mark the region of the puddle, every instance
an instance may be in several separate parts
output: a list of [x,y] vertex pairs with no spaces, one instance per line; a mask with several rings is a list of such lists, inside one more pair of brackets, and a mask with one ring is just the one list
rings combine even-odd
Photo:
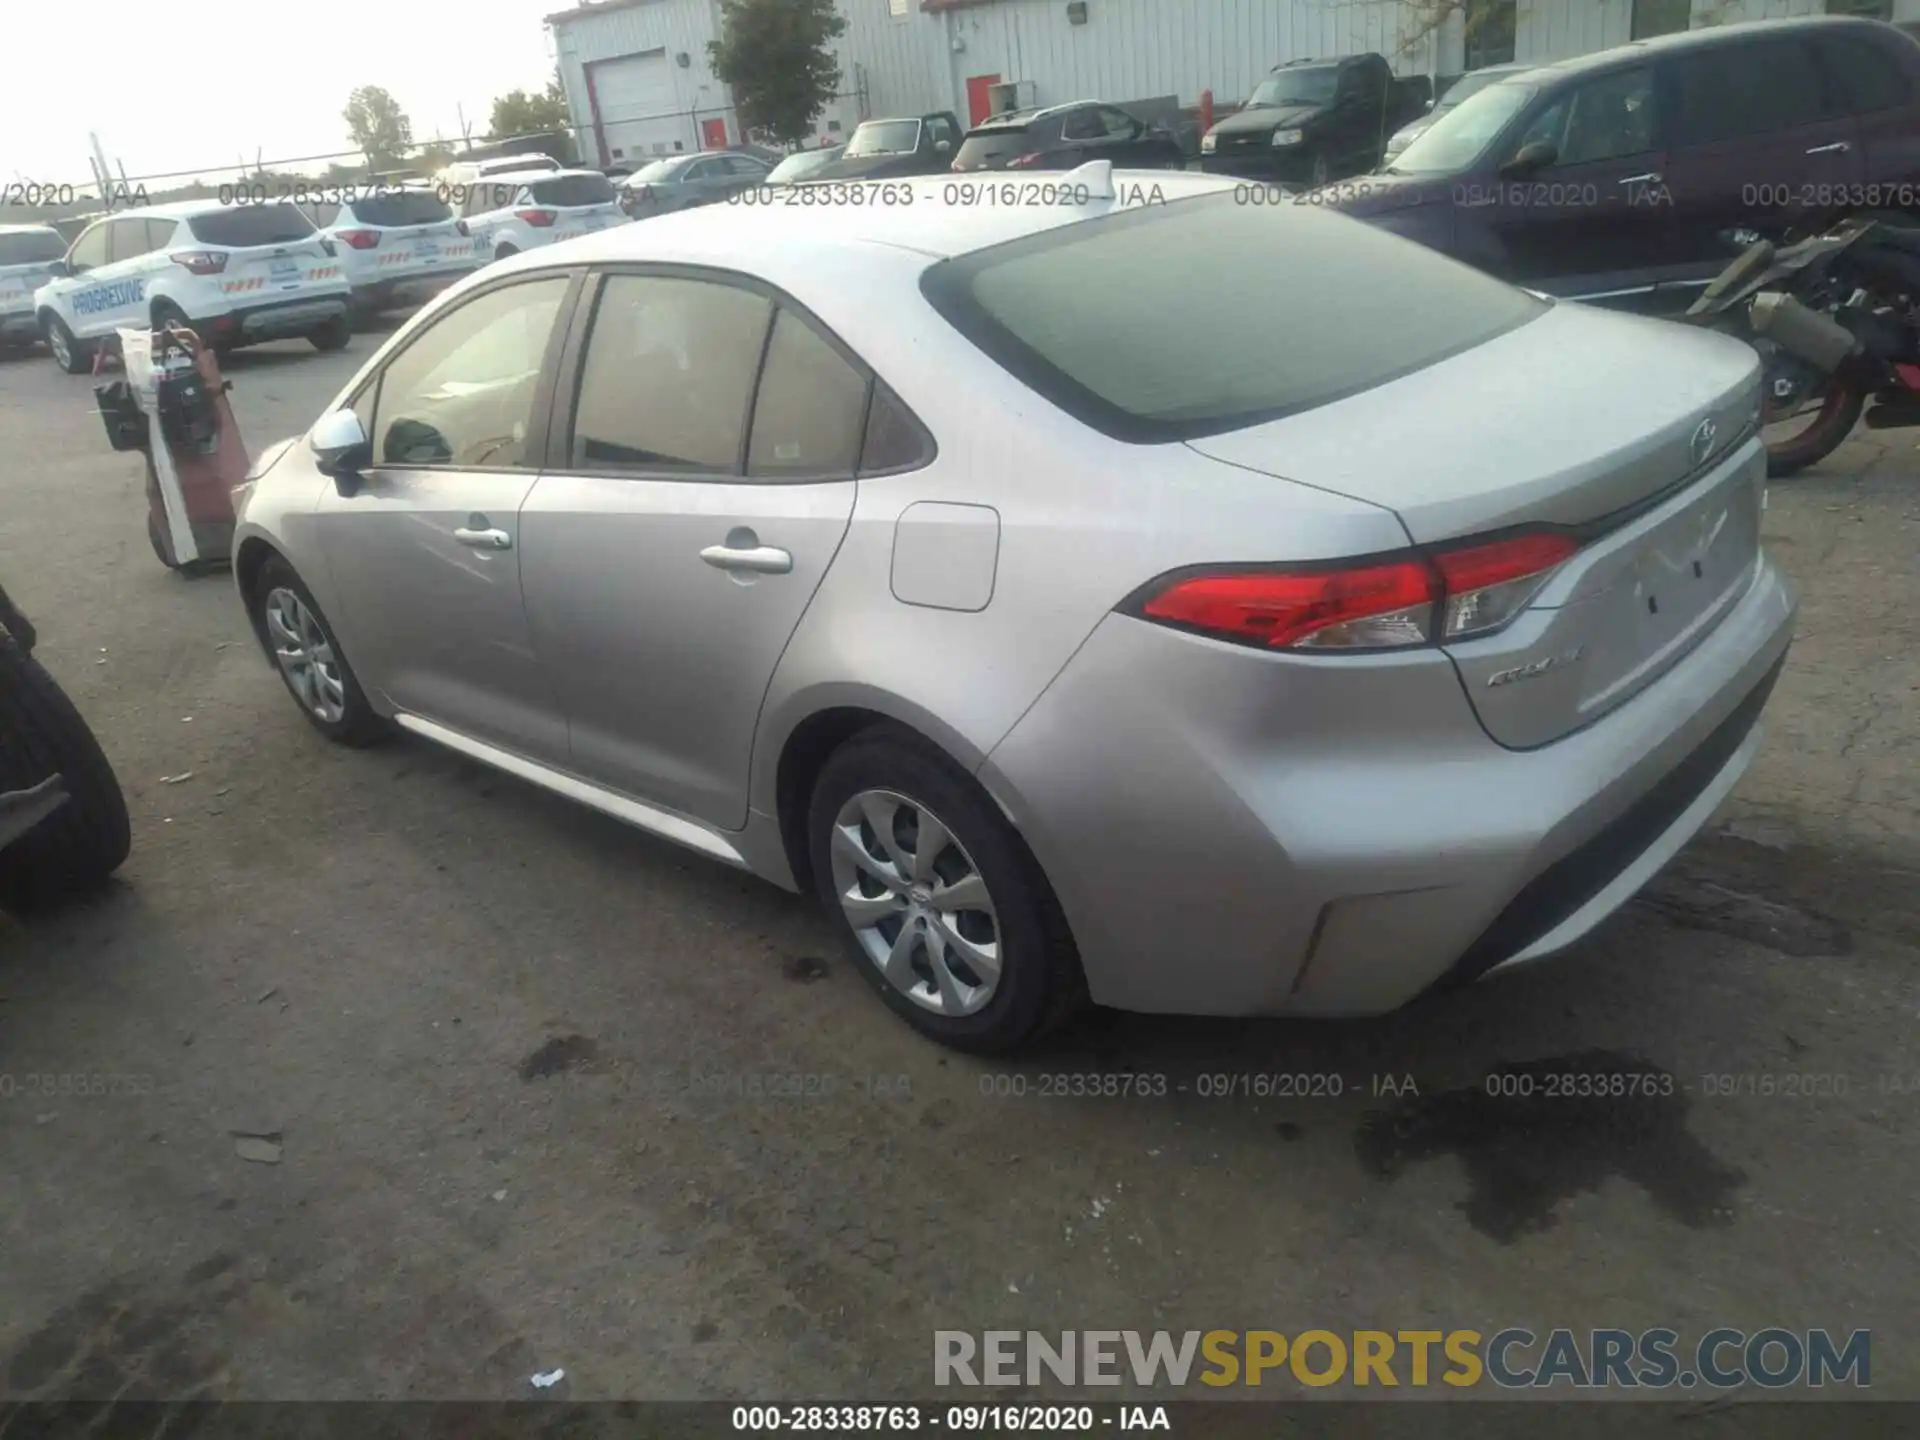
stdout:
[[1590,1051],[1496,1067],[1471,1088],[1412,1097],[1367,1115],[1354,1138],[1361,1166],[1377,1178],[1391,1182],[1412,1165],[1450,1153],[1458,1155],[1468,1174],[1471,1194],[1459,1207],[1475,1230],[1505,1244],[1556,1226],[1558,1205],[1616,1175],[1635,1184],[1666,1214],[1692,1228],[1730,1224],[1733,1192],[1746,1181],[1745,1173],[1718,1160],[1686,1127],[1687,1098],[1676,1079],[1648,1061],[1613,1052]]

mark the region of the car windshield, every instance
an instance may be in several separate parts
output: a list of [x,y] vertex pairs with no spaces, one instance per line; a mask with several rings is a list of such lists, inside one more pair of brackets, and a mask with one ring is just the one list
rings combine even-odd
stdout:
[[593,205],[613,202],[618,197],[613,183],[600,173],[586,173],[533,182],[529,188],[532,199],[538,204],[564,207]]
[[856,130],[844,152],[846,159],[892,154],[913,153],[917,146],[921,123],[915,119],[862,123]]
[[315,227],[305,214],[290,202],[228,206],[213,212],[191,216],[187,222],[195,238],[206,244],[234,247],[260,246],[289,243],[303,239],[315,232]]
[[53,230],[0,234],[0,266],[46,263],[63,258],[67,248],[60,236]]
[[1389,174],[1456,174],[1473,165],[1537,93],[1535,87],[1510,82],[1491,85],[1435,117],[1432,124],[1386,167]]
[[782,183],[797,180],[821,168],[840,155],[840,147],[831,147],[826,149],[803,152],[790,155],[778,163],[766,177],[768,183]]
[[1334,66],[1306,69],[1288,70],[1273,74],[1259,84],[1248,100],[1245,109],[1298,105],[1324,105],[1331,102],[1337,90],[1338,72]]
[[1313,408],[1395,379],[1502,334],[1547,311],[1545,302],[1406,240],[1316,206],[1255,207],[1223,194],[1132,209],[959,256],[929,268],[922,291],[942,315],[1002,367],[1065,411],[1123,442],[1162,443],[1232,430]]

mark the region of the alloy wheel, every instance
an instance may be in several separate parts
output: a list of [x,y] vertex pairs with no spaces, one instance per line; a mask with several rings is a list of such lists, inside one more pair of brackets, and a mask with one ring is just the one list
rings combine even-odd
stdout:
[[889,790],[863,790],[848,798],[836,817],[829,845],[836,897],[862,951],[896,990],[926,1010],[951,1018],[975,1014],[992,1000],[1001,979],[1000,927],[992,898],[977,866],[946,825],[921,803]]
[[264,615],[274,657],[290,690],[303,705],[324,723],[338,724],[345,716],[346,696],[339,662],[331,643],[312,610],[293,589],[277,586],[266,596]]
[[54,359],[65,369],[71,365],[71,353],[66,331],[59,323],[49,324],[47,337],[50,350]]

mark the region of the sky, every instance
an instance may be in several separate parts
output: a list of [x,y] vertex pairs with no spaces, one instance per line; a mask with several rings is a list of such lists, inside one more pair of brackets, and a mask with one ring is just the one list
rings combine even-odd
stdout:
[[552,72],[551,42],[541,18],[571,6],[568,0],[175,0],[12,0],[5,25],[6,51],[15,61],[0,88],[0,182],[91,183],[87,133],[96,132],[109,159],[131,176],[206,167],[210,181],[231,177],[239,156],[292,157],[347,150],[352,146],[341,116],[350,92],[360,84],[386,87],[410,118],[416,140],[459,137],[459,106],[476,135],[485,134],[491,99],[509,90],[543,88]]

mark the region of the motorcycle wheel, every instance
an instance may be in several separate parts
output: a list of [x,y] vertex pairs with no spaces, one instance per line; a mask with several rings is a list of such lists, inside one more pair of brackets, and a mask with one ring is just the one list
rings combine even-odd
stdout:
[[1770,401],[1763,404],[1760,420],[1761,435],[1767,452],[1769,478],[1781,478],[1795,474],[1825,459],[1848,438],[1859,419],[1867,396],[1859,388],[1833,380],[1795,407],[1775,409]]

